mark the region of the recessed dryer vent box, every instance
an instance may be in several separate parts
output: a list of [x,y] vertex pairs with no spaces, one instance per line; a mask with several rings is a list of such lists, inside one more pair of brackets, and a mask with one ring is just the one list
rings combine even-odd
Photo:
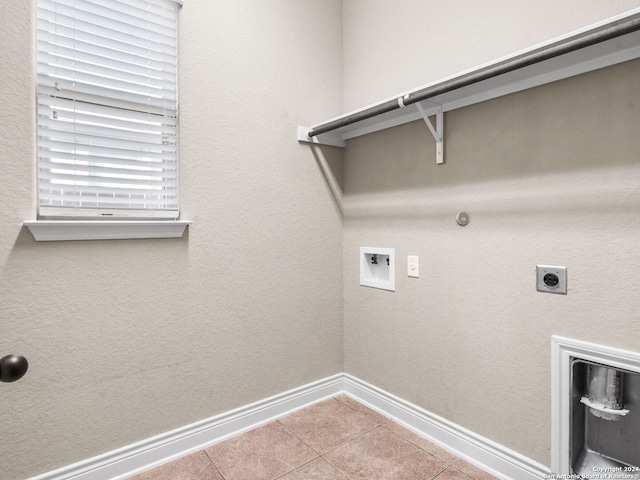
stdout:
[[364,247],[360,247],[360,285],[387,290],[395,291],[395,250],[390,248]]

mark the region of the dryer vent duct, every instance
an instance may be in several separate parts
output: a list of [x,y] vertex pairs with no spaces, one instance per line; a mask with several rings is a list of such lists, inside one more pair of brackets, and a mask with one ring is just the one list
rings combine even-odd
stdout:
[[587,386],[588,395],[582,397],[581,402],[589,408],[590,413],[597,417],[607,420],[616,421],[629,413],[629,410],[624,408],[623,397],[624,373],[619,370],[599,365],[589,365]]

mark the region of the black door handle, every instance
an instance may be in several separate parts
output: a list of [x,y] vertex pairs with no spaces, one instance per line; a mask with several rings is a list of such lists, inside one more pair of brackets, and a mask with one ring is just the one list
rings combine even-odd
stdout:
[[28,362],[25,357],[18,355],[8,355],[0,359],[0,382],[13,382],[18,380],[24,376],[28,368]]

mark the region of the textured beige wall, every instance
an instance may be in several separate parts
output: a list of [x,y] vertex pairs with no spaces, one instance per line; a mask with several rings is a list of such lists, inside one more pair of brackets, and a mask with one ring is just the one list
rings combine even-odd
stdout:
[[586,1],[582,0],[493,0],[486,2],[467,0],[430,1],[420,0],[345,0],[344,6],[344,102],[346,111],[350,111],[482,64],[640,6],[639,0]]
[[[637,6],[637,2],[537,2],[495,2],[490,16],[473,2],[442,5],[416,1],[388,2],[364,0],[302,2],[291,0],[229,2],[188,0],[181,14],[182,205],[185,217],[196,222],[182,240],[37,243],[20,226],[35,213],[31,2],[18,2],[2,14],[0,153],[3,165],[0,242],[0,354],[23,353],[32,362],[27,376],[15,384],[0,384],[0,480],[16,480],[69,464],[343,370],[342,219],[330,184],[342,175],[341,151],[326,147],[313,153],[294,141],[295,126],[316,122],[441,77]],[[637,131],[635,127],[637,62],[566,82],[498,100],[447,115],[447,165],[435,167],[429,134],[419,122],[351,141],[345,166],[347,212],[344,247],[345,370],[541,461],[548,462],[549,414],[549,336],[553,332],[637,350],[637,235]],[[362,244],[396,247],[398,256],[398,290],[395,294],[357,286],[356,247]],[[543,262],[569,266],[569,296],[537,295],[533,289],[533,265]],[[411,281],[402,275],[407,253],[421,255],[423,278]],[[468,209],[472,222],[463,230],[452,222],[456,211]],[[601,333],[605,324],[620,328],[620,334]],[[497,288],[495,279],[507,278],[504,291]]]
[[0,385],[0,480],[17,480],[57,468],[211,416],[342,371],[342,218],[319,163],[328,162],[339,180],[341,150],[323,148],[316,161],[308,148],[295,142],[295,127],[306,119],[338,115],[341,107],[341,1],[255,0],[242,2],[187,0],[181,14],[181,143],[183,217],[194,221],[185,239],[157,240],[36,243],[20,224],[35,215],[32,44],[32,1],[19,1],[0,16],[2,41],[0,52],[1,97],[0,136],[2,166],[0,214],[0,356],[18,352],[30,359],[29,373],[17,383]]
[[[345,193],[344,256],[345,371],[544,464],[550,464],[550,343],[552,333],[631,350],[640,351],[640,274],[637,267],[640,263],[640,140],[638,119],[640,115],[640,60],[634,61],[445,114],[445,165],[436,165],[433,139],[422,121],[350,140],[346,150],[344,171]],[[358,248],[362,245],[396,248],[396,293],[359,286]],[[535,264],[565,265],[568,269],[568,296],[535,292]],[[406,277],[407,255],[420,255],[420,277],[416,279]],[[472,219],[467,227],[458,227],[454,215],[464,209]]]

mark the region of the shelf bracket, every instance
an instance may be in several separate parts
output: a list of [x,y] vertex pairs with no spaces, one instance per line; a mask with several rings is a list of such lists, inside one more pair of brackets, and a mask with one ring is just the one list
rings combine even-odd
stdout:
[[298,126],[297,131],[297,138],[299,142],[320,145],[328,145],[343,148],[345,148],[346,144],[342,136],[336,133],[327,133],[319,135],[312,137],[310,137],[306,134],[310,131],[309,127],[302,126]]
[[416,105],[422,117],[434,138],[436,142],[436,164],[444,164],[444,136],[443,134],[444,128],[442,106],[439,106],[438,110],[435,114],[436,120],[436,126],[434,127],[432,122],[420,103],[419,101],[414,105]]

